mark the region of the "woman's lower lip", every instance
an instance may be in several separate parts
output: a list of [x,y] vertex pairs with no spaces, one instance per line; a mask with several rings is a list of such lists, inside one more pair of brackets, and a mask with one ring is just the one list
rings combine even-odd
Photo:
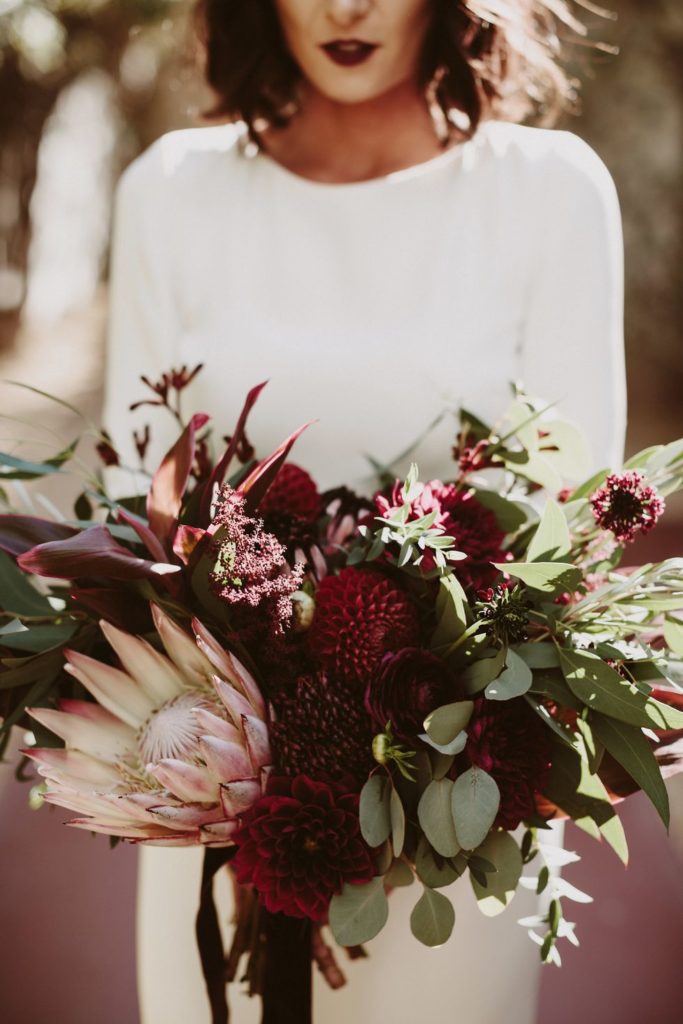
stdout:
[[362,63],[369,59],[378,47],[373,44],[359,43],[355,43],[347,45],[339,43],[332,43],[324,45],[321,48],[329,58],[339,65],[344,66],[354,66]]

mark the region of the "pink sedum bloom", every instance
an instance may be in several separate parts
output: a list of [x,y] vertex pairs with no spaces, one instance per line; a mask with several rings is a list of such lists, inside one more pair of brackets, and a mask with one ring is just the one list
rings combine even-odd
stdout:
[[68,824],[135,842],[169,846],[203,845],[230,846],[238,817],[262,795],[271,761],[265,702],[252,675],[197,621],[193,621],[194,640],[155,605],[153,619],[167,654],[103,621],[100,626],[122,665],[119,669],[77,652],[68,652],[66,668],[97,701],[61,700],[58,710],[39,708],[29,710],[32,717],[64,741],[65,748],[26,750],[51,786],[44,799],[82,814]]

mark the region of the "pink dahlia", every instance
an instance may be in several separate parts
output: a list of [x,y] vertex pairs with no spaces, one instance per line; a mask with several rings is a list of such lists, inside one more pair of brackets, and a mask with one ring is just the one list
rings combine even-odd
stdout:
[[613,474],[608,476],[604,486],[595,491],[590,499],[596,523],[603,529],[611,531],[619,541],[630,542],[634,540],[637,531],[647,533],[656,523],[665,510],[665,502],[654,487],[644,484],[644,475],[635,471],[628,471],[621,474]]
[[544,787],[550,767],[551,740],[549,730],[530,706],[522,699],[495,701],[481,698],[476,701],[473,716],[468,726],[468,739],[466,753],[472,764],[478,766],[494,778],[500,790],[501,802],[496,824],[509,831],[534,815],[537,796]]
[[388,578],[373,569],[344,568],[337,576],[327,576],[321,583],[316,594],[316,612],[307,636],[310,651],[330,674],[348,682],[364,685],[378,668],[385,654],[417,643],[419,632],[417,613],[407,594]]
[[[462,582],[475,588],[481,588],[492,582],[499,574],[490,563],[505,560],[507,554],[502,547],[505,535],[499,527],[494,513],[482,505],[471,490],[460,490],[453,484],[445,484],[435,479],[416,488],[416,495],[411,499],[409,521],[418,519],[436,511],[434,527],[443,529],[443,534],[454,538],[457,549],[466,554],[467,558],[454,564],[454,571]],[[388,517],[404,504],[402,483],[396,482],[390,498],[380,495],[376,496],[376,506],[380,516]],[[435,563],[431,552],[426,550],[423,562],[425,570],[433,568]]]
[[362,884],[370,881],[375,873],[371,852],[361,837],[358,816],[358,795],[345,792],[341,785],[312,780],[303,774],[293,779],[271,777],[265,794],[242,817],[241,827],[233,836],[238,849],[231,864],[239,883],[254,886],[268,911],[325,923],[332,896],[341,891],[345,883]]

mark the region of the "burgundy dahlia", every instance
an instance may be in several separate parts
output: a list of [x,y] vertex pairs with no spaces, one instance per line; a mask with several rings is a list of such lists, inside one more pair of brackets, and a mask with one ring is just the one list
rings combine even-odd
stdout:
[[210,581],[216,595],[228,604],[253,609],[257,607],[264,613],[261,617],[268,620],[269,629],[277,634],[290,622],[292,614],[291,595],[300,588],[303,576],[303,566],[297,566],[291,570],[286,560],[284,548],[275,536],[264,529],[262,520],[251,517],[245,511],[245,498],[226,484],[222,490],[214,522],[219,528],[213,543],[215,562]]
[[270,725],[270,738],[277,769],[288,775],[309,774],[334,780],[349,779],[359,791],[375,764],[372,752],[372,742],[375,732],[357,687],[328,679],[324,673],[300,676],[290,692],[274,697],[276,720]]
[[304,775],[293,778],[271,778],[266,794],[253,804],[243,817],[241,827],[233,836],[238,849],[232,863],[239,884],[254,886],[268,911],[300,918],[306,917],[320,924],[326,921],[331,897],[340,892],[345,883],[362,884],[371,881],[375,872],[370,850],[361,837],[358,815],[358,796],[347,792],[337,783],[315,781]]
[[512,830],[535,814],[536,795],[544,788],[550,766],[551,741],[549,730],[530,706],[522,699],[495,701],[481,698],[476,701],[473,716],[468,727],[468,739],[466,753],[471,763],[481,768],[494,778],[500,790],[501,802],[496,824],[507,830]]
[[370,680],[366,688],[365,703],[368,712],[379,729],[384,729],[389,721],[397,739],[410,740],[424,731],[424,720],[433,711],[442,705],[456,701],[464,696],[456,678],[444,661],[428,651],[417,647],[407,647],[393,654],[388,654],[384,657],[378,674]]
[[[494,513],[482,505],[471,490],[460,490],[454,485],[435,480],[423,485],[412,500],[409,522],[434,512],[438,513],[433,526],[442,528],[444,534],[454,538],[456,548],[467,555],[467,559],[455,563],[453,567],[461,582],[476,589],[486,586],[498,576],[498,571],[490,563],[505,561],[506,553],[502,547],[505,534],[499,527]],[[380,516],[388,516],[403,504],[402,485],[397,482],[389,499],[381,495],[376,496],[376,506]],[[423,561],[424,568],[428,570],[434,567],[434,559],[431,551],[426,551]]]
[[375,570],[350,568],[345,568],[336,576],[327,576],[321,583],[316,594],[316,613],[307,636],[310,650],[332,676],[364,687],[369,679],[377,670],[385,653],[416,644],[419,632],[417,613],[407,594],[392,581]]
[[260,504],[259,511],[265,519],[271,514],[284,514],[296,517],[309,524],[315,521],[320,511],[320,495],[314,480],[305,470],[292,463],[285,463],[279,471]]
[[664,501],[655,488],[644,484],[643,474],[635,471],[628,471],[621,474],[613,474],[608,476],[604,486],[595,491],[590,499],[596,523],[603,529],[611,531],[619,541],[632,542],[637,531],[648,532],[656,523],[666,508]]

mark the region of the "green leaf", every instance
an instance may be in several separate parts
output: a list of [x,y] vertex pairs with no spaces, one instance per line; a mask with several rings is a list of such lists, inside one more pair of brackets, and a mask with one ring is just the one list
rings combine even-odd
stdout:
[[571,549],[571,541],[568,526],[563,512],[559,504],[548,498],[541,520],[528,548],[526,556],[528,561],[535,562],[562,561],[569,553]]
[[469,618],[469,606],[466,595],[454,574],[440,577],[436,606],[437,627],[432,638],[431,644],[433,648],[444,646],[458,639],[467,629]]
[[38,462],[22,459],[0,451],[0,468],[0,477],[4,479],[29,480],[37,479],[48,475],[52,475],[60,472],[60,467],[72,458],[78,444],[78,439],[55,456],[42,462]]
[[456,835],[452,812],[452,795],[454,783],[449,779],[443,779],[431,782],[421,797],[418,807],[418,820],[425,835],[434,849],[443,857],[453,857],[459,853],[460,847]]
[[524,660],[510,648],[507,653],[506,666],[500,676],[486,687],[485,694],[487,699],[503,701],[524,695],[531,687],[533,680],[532,672]]
[[4,611],[20,616],[33,617],[53,616],[54,612],[47,598],[38,592],[31,583],[28,578],[16,565],[13,559],[4,552],[0,552],[0,605]]
[[495,831],[490,833],[484,842],[476,851],[477,856],[489,861],[497,871],[487,875],[487,884],[485,888],[471,875],[471,883],[481,911],[487,917],[496,916],[504,911],[515,895],[523,867],[523,862],[520,849],[512,836],[504,831]]
[[73,636],[77,629],[77,624],[73,621],[50,625],[34,626],[27,630],[8,636],[0,641],[3,645],[12,649],[38,653],[49,650],[67,643]]
[[467,863],[465,858],[460,855],[454,859],[442,857],[433,850],[424,834],[419,840],[415,858],[415,868],[419,878],[426,885],[433,889],[445,887],[453,883],[464,871]]
[[513,534],[527,522],[528,516],[523,505],[504,498],[496,492],[476,489],[475,496],[479,503],[494,513],[499,528],[507,534]]
[[382,773],[377,773],[370,777],[361,790],[359,808],[359,814],[361,833],[370,847],[379,847],[387,840],[391,833],[390,797],[392,788],[390,779]]
[[497,678],[505,666],[507,651],[506,647],[501,647],[492,657],[480,658],[463,670],[460,674],[460,679],[467,693],[471,695],[478,693]]
[[431,740],[439,746],[445,746],[452,742],[468,725],[474,709],[474,703],[468,700],[464,700],[439,707],[427,717],[424,724],[425,730]]
[[539,561],[526,563],[493,563],[500,571],[521,580],[529,587],[544,593],[553,595],[562,592],[574,592],[582,580],[582,571],[569,563],[557,562],[543,562]]
[[645,709],[647,720],[646,724],[648,727],[660,730],[677,729],[683,729],[683,713],[676,708],[650,697],[646,702]]
[[534,643],[524,643],[517,645],[512,649],[520,656],[531,669],[547,669],[560,667],[559,655],[556,647],[553,643],[538,642]]
[[591,468],[592,462],[592,455],[584,434],[572,424],[564,420],[557,419],[552,421],[544,421],[541,425],[545,435],[540,441],[540,455],[545,459],[550,468],[556,472],[560,478],[573,480],[582,479]]
[[395,859],[385,877],[385,883],[388,887],[395,888],[407,887],[413,884],[415,877],[413,872],[408,864],[403,859]]
[[670,820],[670,812],[668,795],[658,763],[648,741],[639,728],[595,714],[591,716],[591,725],[597,738],[647,795],[668,829]]
[[396,858],[400,857],[404,847],[406,821],[404,808],[400,796],[393,786],[391,787],[390,804],[391,830],[393,851]]
[[480,768],[474,767],[462,773],[455,782],[452,793],[452,811],[457,840],[464,850],[474,850],[483,842],[494,822],[500,805],[500,792],[494,779]]
[[649,724],[646,709],[647,700],[646,696],[593,653],[585,650],[570,650],[560,649],[560,657],[563,674],[570,689],[581,702],[591,709],[632,725],[642,726]]
[[593,494],[595,490],[602,486],[605,482],[606,478],[609,473],[609,469],[605,469],[596,473],[580,485],[570,495],[570,503],[582,499],[588,499]]
[[447,941],[452,933],[455,922],[455,912],[452,905],[446,896],[429,888],[425,887],[423,893],[411,914],[410,922],[412,933],[420,942],[429,947],[434,947],[442,945]]
[[683,658],[683,623],[673,618],[667,617],[664,624],[664,636],[667,644],[672,651]]
[[504,457],[504,464],[509,471],[543,487],[548,493],[557,493],[561,489],[563,481],[561,477],[546,457],[537,452],[531,454],[515,452],[505,452]]
[[365,885],[355,885],[345,884],[340,894],[335,894],[331,900],[329,912],[329,923],[333,936],[339,945],[350,947],[360,945],[371,940],[382,930],[388,918],[388,903],[382,877],[377,877]]

